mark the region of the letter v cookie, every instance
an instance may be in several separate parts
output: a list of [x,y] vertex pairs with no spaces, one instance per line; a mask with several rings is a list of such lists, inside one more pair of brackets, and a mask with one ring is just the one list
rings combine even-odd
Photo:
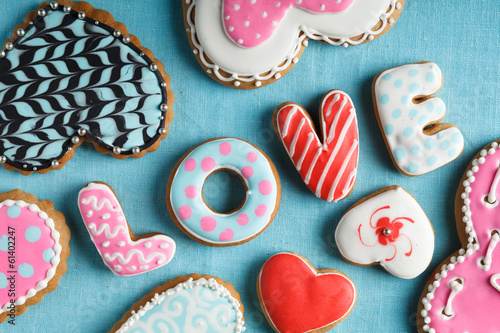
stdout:
[[459,129],[452,124],[438,123],[444,118],[446,108],[443,100],[431,96],[440,90],[442,83],[442,74],[440,68],[433,62],[421,62],[388,69],[380,73],[375,77],[372,88],[375,110],[377,119],[393,161],[398,170],[406,176],[418,176],[435,170],[451,162],[460,156],[464,147],[464,139]]
[[273,117],[273,125],[276,132],[305,183],[317,197],[330,202],[336,202],[349,196],[355,184],[357,170],[359,150],[359,141],[357,120],[354,106],[349,96],[341,90],[331,90],[323,98],[320,111],[320,122],[323,141],[318,137],[310,116],[300,105],[290,102],[280,105],[275,111]]
[[156,269],[169,263],[173,257],[176,249],[175,242],[168,236],[158,233],[151,233],[139,236],[135,236],[130,229],[120,204],[113,190],[109,185],[102,183],[90,183],[79,192],[78,203],[81,214],[90,236],[105,264],[114,274],[121,276],[132,276]]

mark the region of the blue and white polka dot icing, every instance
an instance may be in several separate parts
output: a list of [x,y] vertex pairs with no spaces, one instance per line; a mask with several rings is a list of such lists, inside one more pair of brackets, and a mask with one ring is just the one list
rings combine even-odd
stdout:
[[432,97],[421,103],[414,103],[413,99],[418,96],[428,96],[434,94],[440,89],[442,82],[442,76],[440,68],[434,63],[427,62],[401,66],[387,70],[381,73],[375,82],[374,89],[375,101],[382,130],[391,154],[398,168],[405,174],[416,176],[430,172],[456,159],[463,152],[464,140],[460,130],[452,125],[436,134],[430,135],[424,134],[424,128],[432,123],[436,123],[444,118],[446,108],[444,102],[439,98]]

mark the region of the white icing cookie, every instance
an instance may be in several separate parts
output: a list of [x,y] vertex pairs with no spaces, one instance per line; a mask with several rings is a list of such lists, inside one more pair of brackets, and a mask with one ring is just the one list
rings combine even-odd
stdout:
[[361,44],[378,38],[390,29],[401,14],[405,0],[345,0],[341,2],[329,3],[313,0],[307,2],[282,0],[278,2],[271,1],[199,0],[183,0],[187,34],[194,53],[205,71],[214,79],[227,86],[242,89],[253,89],[275,82],[288,72],[298,61],[310,38],[329,44],[346,46]]
[[415,199],[403,188],[396,186],[392,186],[382,189],[359,201],[343,216],[336,229],[335,238],[341,255],[348,261],[356,265],[367,266],[379,264],[391,274],[397,277],[407,279],[415,278],[427,268],[432,259],[434,248],[434,234],[432,226],[425,213]]
[[378,74],[373,83],[373,96],[375,109],[378,121],[393,162],[399,171],[408,176],[418,176],[435,170],[451,162],[460,156],[464,147],[464,140],[460,130],[451,124],[439,123],[444,117],[446,109],[444,102],[440,98],[432,97],[442,86],[442,76],[440,68],[433,62],[422,62],[388,69]]

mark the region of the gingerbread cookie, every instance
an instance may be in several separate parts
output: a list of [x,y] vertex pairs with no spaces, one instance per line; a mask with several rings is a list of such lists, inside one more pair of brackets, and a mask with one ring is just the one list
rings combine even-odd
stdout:
[[311,0],[307,1],[289,0],[274,1],[234,0],[183,0],[183,6],[186,30],[191,47],[199,63],[209,76],[227,86],[240,89],[255,89],[277,81],[287,73],[299,60],[310,38],[332,45],[350,46],[369,42],[381,36],[391,28],[402,12],[406,0],[359,0],[325,1]]
[[110,186],[106,184],[94,182],[87,185],[80,192],[78,198],[78,206],[81,214],[90,236],[105,264],[114,274],[121,276],[133,276],[159,268],[169,263],[175,254],[176,244],[170,237],[159,233],[153,233],[137,236],[132,233],[116,195]]
[[142,46],[136,37],[128,34],[127,28],[121,23],[116,22],[108,12],[95,9],[88,3],[60,0],[42,3],[37,10],[30,12],[23,23],[16,26],[13,35],[0,51],[0,109],[4,115],[0,119],[0,161],[7,170],[17,170],[26,175],[35,171],[41,173],[60,168],[72,158],[76,147],[86,140],[91,142],[100,153],[107,153],[118,159],[129,157],[138,158],[158,148],[160,140],[167,136],[168,126],[174,116],[171,109],[175,95],[169,90],[170,79],[163,69],[163,65],[155,59],[150,51]]
[[345,274],[332,269],[318,270],[305,258],[295,253],[288,252],[274,255],[264,264],[259,274],[257,284],[257,292],[262,309],[269,323],[276,332],[286,333],[327,332],[347,317],[355,305],[357,294],[354,284]]
[[443,80],[440,68],[434,63],[430,62],[422,62],[388,69],[378,74],[373,81],[373,98],[377,119],[394,164],[401,173],[408,176],[418,176],[435,170],[451,162],[460,156],[464,147],[464,139],[459,129],[452,124],[439,123],[445,116],[445,104],[441,99],[431,96],[440,90]]
[[500,306],[500,290],[499,286],[500,272],[500,203],[500,139],[488,145],[475,156],[461,180],[455,199],[455,210],[456,224],[462,246],[460,250],[454,253],[437,267],[424,289],[418,307],[417,325],[419,332],[441,333],[446,332],[470,332],[493,333],[499,331],[498,310]]
[[70,237],[70,231],[66,224],[64,215],[54,209],[52,202],[46,200],[40,201],[33,195],[18,190],[14,190],[0,195],[0,322],[8,321],[15,325],[15,316],[21,315],[31,306],[41,301],[45,295],[55,290],[61,277],[66,273],[67,268],[66,261],[70,253],[69,241]]
[[365,266],[379,264],[391,274],[397,277],[407,279],[415,278],[427,268],[432,259],[434,248],[434,234],[432,226],[425,213],[412,195],[398,185],[384,188],[357,202],[344,214],[337,227],[335,234],[336,243],[343,258],[347,261],[356,265]]
[[[250,241],[266,229],[274,218],[279,208],[281,193],[280,180],[275,166],[265,153],[257,147],[245,141],[234,138],[216,138],[205,142],[193,148],[184,155],[173,169],[168,182],[166,199],[170,215],[179,228],[191,238],[203,244],[213,246],[228,246],[237,245]],[[205,203],[202,191],[205,180],[212,174],[222,170],[228,170],[238,175],[246,187],[246,198],[239,208],[232,212],[224,214],[215,211]]]
[[188,276],[181,276],[173,280],[168,281],[161,286],[155,288],[132,307],[113,327],[110,332],[123,333],[152,333],[175,332],[203,332],[226,333],[240,333],[245,330],[243,314],[244,310],[239,294],[230,283],[226,282],[219,278],[205,275],[192,274]]
[[310,116],[304,108],[294,102],[287,102],[279,106],[275,111],[273,117],[273,125],[276,132],[304,182],[317,197],[330,202],[344,199],[352,192],[356,179],[359,151],[359,141],[357,120],[354,106],[349,96],[341,90],[330,90],[323,98],[320,111],[320,120],[322,141],[318,136]]

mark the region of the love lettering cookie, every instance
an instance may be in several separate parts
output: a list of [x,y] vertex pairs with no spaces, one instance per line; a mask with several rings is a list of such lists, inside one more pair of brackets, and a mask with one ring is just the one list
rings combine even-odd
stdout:
[[369,266],[379,264],[391,274],[397,277],[407,279],[415,278],[423,272],[431,262],[434,250],[434,234],[432,226],[425,213],[412,195],[402,188],[397,186],[392,186],[380,190],[354,204],[341,219],[336,229],[335,236],[336,243],[343,258],[354,265]]
[[91,238],[106,266],[115,274],[121,276],[133,276],[153,270],[168,264],[172,259],[176,250],[176,244],[170,237],[159,233],[151,233],[139,236],[134,235],[129,226],[121,206],[116,195],[110,186],[103,183],[95,182],[87,185],[80,191],[78,198],[78,205],[80,212]]
[[169,124],[173,118],[172,107],[175,98],[169,88],[170,78],[164,71],[163,66],[148,49],[144,48],[136,37],[129,34],[124,24],[116,22],[108,12],[96,9],[86,2],[73,2],[66,0],[41,3],[39,9],[29,13],[24,22],[16,26],[13,35],[0,51],[0,111],[0,161],[7,170],[17,170],[26,175],[36,172],[43,173],[60,168],[73,157],[76,148],[85,140],[91,142],[97,151],[122,159],[129,157],[139,158],[159,147],[160,140],[167,136]]
[[388,31],[399,17],[405,4],[405,0],[344,0],[340,1],[298,0],[264,1],[246,0],[183,0],[183,7],[186,31],[192,50],[201,66],[211,78],[227,86],[239,89],[255,89],[277,81],[287,73],[299,60],[310,39],[333,45],[341,45],[345,47],[364,43],[374,40]]
[[[234,138],[215,138],[207,141],[193,148],[182,157],[172,171],[168,182],[166,199],[169,213],[172,219],[183,232],[193,239],[203,244],[211,246],[229,246],[238,245],[249,241],[264,231],[273,220],[278,211],[281,197],[281,187],[278,173],[273,163],[264,152],[257,147],[245,141]],[[214,211],[204,200],[202,191],[205,180],[212,174],[221,170],[225,170],[235,173],[242,181],[246,189],[246,197],[244,202],[234,211],[224,214]]]
[[161,286],[155,288],[132,307],[111,329],[109,333],[152,333],[175,332],[203,332],[226,333],[240,333],[245,331],[243,314],[244,310],[239,294],[230,283],[226,282],[219,278],[205,275],[192,274],[188,276],[181,276],[167,282]]
[[273,126],[282,143],[304,182],[317,197],[330,202],[344,199],[352,192],[356,179],[359,151],[359,140],[356,113],[351,98],[341,90],[330,90],[323,98],[320,110],[320,130],[322,139],[319,138],[311,118],[302,106],[292,102],[281,104],[275,111],[273,117]]
[[407,176],[418,176],[435,170],[451,162],[460,156],[464,147],[464,139],[459,129],[452,124],[438,123],[445,118],[446,107],[442,99],[431,96],[440,90],[443,80],[441,70],[434,62],[422,62],[388,69],[378,74],[373,81],[373,98],[377,119],[392,159],[398,171]]
[[318,270],[305,258],[295,253],[289,252],[274,255],[264,264],[259,274],[257,284],[257,292],[262,309],[269,323],[276,332],[283,333],[327,332],[347,317],[355,305],[357,294],[354,284],[346,275],[338,271],[331,269]]
[[52,202],[46,200],[40,201],[33,195],[24,192],[20,190],[14,190],[0,195],[0,322],[8,321],[15,324],[15,316],[21,315],[31,306],[40,302],[45,295],[55,290],[61,277],[66,273],[67,268],[66,261],[70,253],[69,241],[70,237],[70,230],[66,224],[64,215],[54,209]]
[[455,210],[456,224],[462,248],[454,253],[437,267],[424,289],[418,307],[417,325],[419,332],[439,333],[472,332],[492,333],[499,331],[498,310],[500,306],[500,204],[500,139],[483,148],[474,158],[461,180],[455,199]]

